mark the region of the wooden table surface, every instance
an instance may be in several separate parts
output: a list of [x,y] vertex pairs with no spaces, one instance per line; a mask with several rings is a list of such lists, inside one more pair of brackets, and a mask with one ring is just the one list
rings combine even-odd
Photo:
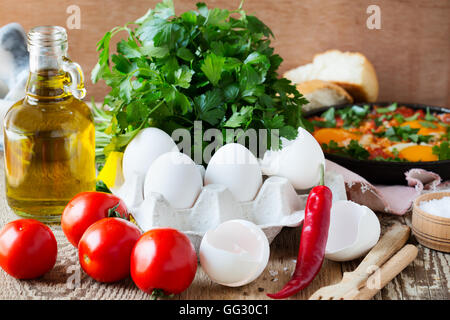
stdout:
[[[150,296],[140,291],[130,279],[112,284],[98,283],[85,274],[80,267],[76,250],[66,239],[59,225],[52,225],[58,244],[58,258],[54,269],[37,280],[20,281],[8,276],[4,271],[0,271],[0,299],[149,299]],[[229,288],[212,283],[199,266],[194,282],[188,289],[173,299],[217,299],[221,300],[236,299],[267,299],[266,293],[276,292],[288,281],[294,269],[300,234],[299,228],[285,228],[275,239],[271,245],[271,254],[268,266],[260,277],[251,284],[237,288]],[[377,300],[410,299],[433,299],[446,300],[450,299],[450,254],[446,254],[429,249],[417,244],[412,235],[409,242],[418,245],[419,251],[417,259],[373,298]],[[326,260],[319,274],[309,287],[291,298],[294,299],[306,299],[315,291],[321,287],[339,282],[343,272],[354,270],[360,261],[341,263]],[[19,217],[14,215],[7,205],[4,194],[4,183],[3,154],[0,154],[0,181],[1,187],[0,210],[0,226]],[[410,224],[410,214],[403,217],[399,217],[383,214],[378,214],[383,230],[394,223],[403,223]]]

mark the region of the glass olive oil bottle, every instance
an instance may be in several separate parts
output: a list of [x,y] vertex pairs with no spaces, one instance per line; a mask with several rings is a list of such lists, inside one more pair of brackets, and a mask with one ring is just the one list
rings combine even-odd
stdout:
[[95,189],[95,131],[92,115],[88,106],[80,100],[85,96],[82,70],[79,65],[70,61],[67,57],[67,35],[64,28],[53,26],[43,26],[32,29],[28,34],[28,49],[30,53],[30,72],[26,88],[26,97],[10,108],[4,119],[4,137],[5,159],[6,194],[9,206],[20,216],[37,219],[46,222],[57,222],[67,202],[76,194],[83,191],[91,191]]

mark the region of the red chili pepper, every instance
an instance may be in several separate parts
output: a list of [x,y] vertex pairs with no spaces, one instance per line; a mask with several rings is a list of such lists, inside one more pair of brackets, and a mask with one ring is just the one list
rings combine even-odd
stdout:
[[324,258],[328,235],[330,220],[330,213],[332,201],[332,193],[330,189],[323,185],[323,165],[322,170],[321,185],[314,187],[309,194],[305,210],[305,215],[301,237],[296,267],[293,275],[290,281],[284,286],[282,290],[274,294],[266,294],[273,299],[281,299],[289,297],[295,294],[309,285],[316,276],[322,265]]

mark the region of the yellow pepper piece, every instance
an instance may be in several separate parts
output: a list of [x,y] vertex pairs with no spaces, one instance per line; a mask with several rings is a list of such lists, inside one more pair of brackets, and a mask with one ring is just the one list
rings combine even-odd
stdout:
[[109,189],[120,186],[124,180],[123,176],[122,167],[123,152],[118,152],[114,151],[109,154],[107,158],[104,166],[98,175],[97,180],[104,182]]

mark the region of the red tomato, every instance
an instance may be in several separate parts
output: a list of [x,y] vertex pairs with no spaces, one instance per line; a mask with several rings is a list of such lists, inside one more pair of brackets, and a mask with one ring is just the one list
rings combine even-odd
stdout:
[[151,294],[155,289],[159,289],[163,290],[165,294],[177,294],[187,289],[194,279],[197,267],[197,256],[193,246],[188,237],[184,234],[174,229],[168,228],[153,229],[143,234],[134,247],[131,257],[131,262],[130,266],[132,279],[139,288],[145,292]]
[[50,228],[37,220],[29,219],[19,219],[6,224],[0,232],[0,265],[5,272],[18,279],[33,279],[41,276],[52,269],[56,261],[57,253],[57,243],[55,237]]
[[115,210],[122,217],[128,220],[129,218],[128,212],[125,203],[119,198],[111,194],[100,192],[82,192],[77,195],[68,203],[63,212],[61,218],[61,223],[62,229],[69,241],[77,248],[80,239],[87,228],[95,222],[109,216],[109,211],[117,206]]
[[376,148],[372,149],[369,149],[370,156],[369,159],[371,159],[371,160],[378,157],[381,157],[385,159],[390,157],[392,155],[387,154],[384,150],[383,148]]
[[419,114],[418,118],[422,120],[425,115],[424,111],[420,109],[418,110],[417,110],[403,106],[401,106],[397,108],[396,113],[398,113],[402,115],[404,117],[410,117],[417,113],[419,113]]
[[123,219],[117,218],[104,218],[91,225],[85,232],[80,240],[78,248],[79,252],[79,259],[81,266],[86,273],[97,281],[104,282],[114,282],[128,277],[130,273],[130,258],[133,247],[141,235],[140,230],[132,223]]

